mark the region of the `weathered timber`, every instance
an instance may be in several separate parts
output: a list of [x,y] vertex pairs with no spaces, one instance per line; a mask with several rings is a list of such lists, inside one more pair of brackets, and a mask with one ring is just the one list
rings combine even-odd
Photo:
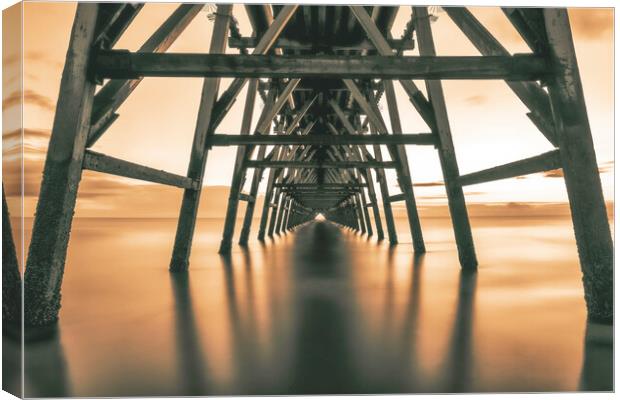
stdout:
[[275,185],[275,187],[278,187],[295,190],[302,190],[308,188],[312,189],[316,189],[323,190],[321,189],[342,188],[357,189],[367,187],[367,184],[353,183],[344,182],[342,183],[280,183]]
[[557,169],[562,167],[559,150],[553,150],[542,154],[514,162],[491,168],[463,175],[458,178],[458,183],[462,186],[470,185],[510,178]]
[[95,86],[87,77],[91,58],[91,44],[94,38],[98,9],[98,5],[94,3],[79,3],[77,7],[61,81],[55,116],[45,164],[24,278],[24,324],[28,326],[43,326],[56,323],[60,307],[60,295],[66,255],[78,188],[82,173],[82,163],[89,129]]
[[238,198],[240,200],[248,202],[255,202],[255,197],[249,194],[243,193],[239,193]]
[[[532,112],[528,115],[532,121],[551,143],[557,146],[556,134],[553,128],[552,119],[548,96],[544,90],[537,84],[533,82],[512,82],[508,81],[507,83],[510,88],[517,96]],[[510,54],[497,40],[476,18],[470,11],[463,7],[446,7],[445,10],[447,14],[478,50],[482,54],[486,56],[505,56]]]
[[[398,240],[394,220],[392,209],[389,199],[389,191],[386,177],[384,169],[376,169],[375,171],[377,180],[380,188],[387,231],[389,240],[391,244],[397,244]],[[383,160],[380,147],[377,145],[373,145],[374,158],[379,162]],[[376,131],[375,126],[371,124],[370,128],[371,134],[375,135]]]
[[21,324],[22,296],[22,284],[21,277],[13,235],[11,227],[11,223],[3,185],[2,186],[2,320],[4,324],[4,330],[9,324],[14,325]]
[[[127,80],[112,80],[106,83],[97,93],[94,100],[91,122],[91,126],[86,147],[92,147],[118,117],[117,110],[140,83],[142,79],[129,79]],[[147,40],[139,49],[138,52],[165,52],[174,42],[205,5],[201,4],[181,4]]]
[[[281,38],[276,41],[273,47],[282,49],[283,50],[317,50],[317,46],[315,44],[307,43],[285,38]],[[359,51],[366,50],[372,50],[375,48],[370,41],[366,39],[359,43],[350,45],[330,45],[328,49],[335,51],[344,51],[355,50]],[[238,38],[229,38],[229,47],[234,48],[254,48],[258,43],[256,37],[242,37]],[[391,47],[406,50],[410,50],[414,49],[414,41],[410,39],[403,40],[401,39],[391,39],[389,42]]]
[[405,201],[406,199],[406,197],[404,193],[399,193],[401,194],[392,195],[388,198],[390,202],[394,202]]
[[[252,54],[256,55],[261,54],[266,54],[271,48],[274,43],[278,38],[297,9],[299,5],[284,5],[267,30],[262,36],[258,44]],[[245,84],[247,80],[240,78],[236,78],[230,85],[227,90],[223,93],[214,106],[215,110],[215,117],[211,129],[215,130],[232,106],[237,96]]]
[[[220,247],[220,253],[226,253],[226,249],[231,247],[230,243],[234,234],[234,226],[237,218],[238,202],[241,198],[240,192],[245,180],[245,170],[243,167],[243,163],[246,157],[246,149],[241,147],[237,150],[227,208],[225,219],[223,237]],[[250,80],[248,88],[241,127],[241,135],[249,135],[251,128],[254,106],[258,84],[258,80]]]
[[358,161],[332,162],[300,161],[262,161],[248,160],[245,165],[249,168],[383,168],[381,169],[390,168],[397,168],[396,162],[364,161],[366,162]]
[[[444,96],[441,81],[427,80],[426,85],[434,112],[436,124],[436,130],[440,143],[438,151],[448,199],[448,203],[458,250],[460,263],[463,269],[476,269],[478,263],[476,257],[469,219],[462,188],[458,181],[459,173]],[[424,7],[414,7],[416,28],[420,54],[431,56],[435,54],[435,47],[429,20],[428,10]]]
[[[281,110],[289,96],[299,83],[298,79],[291,79],[272,106],[266,104],[256,129],[253,136],[264,135],[268,134],[269,128],[275,115]],[[253,220],[253,214],[255,206],[254,202],[247,205],[240,237],[239,244],[246,245]],[[258,188],[263,174],[263,169],[255,168],[253,175],[250,190],[250,195],[256,198],[258,192]],[[258,153],[257,160],[264,160],[266,151],[266,146],[261,146]],[[249,147],[246,156],[248,158],[253,147]],[[247,168],[244,164],[242,168]]]
[[410,133],[412,134],[392,135],[356,135],[338,136],[326,134],[304,135],[250,135],[246,136],[238,135],[232,135],[216,134],[208,136],[207,143],[210,146],[235,146],[258,145],[316,145],[323,146],[346,145],[355,145],[353,144],[366,145],[376,144],[385,145],[391,144],[414,145],[437,145],[436,135],[429,133]]
[[549,89],[565,181],[567,190],[583,278],[588,315],[590,319],[612,323],[614,303],[613,298],[613,245],[587,112],[567,11],[563,9],[553,8],[545,8],[543,12],[549,48],[549,60],[555,76],[549,83]]
[[[355,16],[357,20],[362,26],[370,39],[376,47],[378,53],[384,56],[396,56],[386,39],[374,22],[363,6],[350,6],[351,11]],[[409,97],[411,102],[426,123],[430,128],[435,127],[434,114],[430,103],[412,80],[400,80],[401,85]]]
[[87,150],[84,157],[83,164],[84,169],[150,182],[158,183],[186,189],[198,190],[198,181],[192,179],[188,177],[174,174],[161,170],[159,170],[109,156],[89,150]]
[[[400,163],[401,167],[397,169],[397,180],[400,187],[403,192],[414,249],[418,253],[423,253],[426,251],[413,188],[407,154],[404,147],[400,146],[388,146],[394,160]],[[384,81],[385,92],[390,120],[394,137],[403,137],[402,130],[394,87],[392,81]],[[432,135],[435,139],[437,135]]]
[[[142,9],[144,5],[143,3],[123,3],[119,4],[107,3],[100,7],[98,19],[96,36],[93,42],[100,47],[108,48],[112,48],[120,38],[121,36]],[[102,15],[105,9],[109,9],[111,7],[115,7],[114,11],[107,16],[102,22]]]
[[[187,175],[191,179],[197,181],[199,185],[198,189],[186,189],[184,192],[170,265],[171,272],[182,272],[187,270],[189,266],[189,261],[201,191],[202,181],[207,160],[208,150],[206,144],[206,139],[212,123],[214,105],[218,94],[220,83],[220,78],[206,78],[203,83],[201,97]],[[232,10],[232,5],[218,5],[216,18],[211,39],[209,53],[224,53],[225,51],[230,14]]]
[[395,57],[373,56],[353,56],[303,55],[287,56],[171,53],[134,53],[122,50],[103,50],[98,53],[95,68],[100,79],[136,79],[144,77],[222,77],[245,78],[336,78],[365,79],[369,78],[392,79],[482,79],[521,80],[529,81],[543,79],[548,69],[543,57],[532,55],[496,56],[409,56]]

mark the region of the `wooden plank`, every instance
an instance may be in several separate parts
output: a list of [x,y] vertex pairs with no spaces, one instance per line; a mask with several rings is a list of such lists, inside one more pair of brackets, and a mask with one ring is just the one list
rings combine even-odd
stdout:
[[188,189],[194,190],[198,189],[198,182],[190,178],[130,162],[92,151],[87,150],[83,162],[83,169],[95,171],[135,179]]
[[44,167],[42,180],[25,271],[24,284],[24,309],[23,322],[25,326],[44,326],[54,324],[57,320],[60,307],[61,288],[70,233],[78,189],[82,174],[82,164],[89,128],[95,89],[95,85],[88,77],[88,70],[92,57],[91,53],[98,12],[98,3],[78,3],[69,41],[65,64],[63,69],[55,115]]
[[590,128],[584,96],[567,10],[558,8],[545,8],[543,12],[549,45],[549,60],[552,68],[556,73],[549,85],[549,90],[557,133],[561,159],[570,206],[582,273],[589,319],[612,324],[614,311],[614,255],[613,242]]
[[248,160],[245,165],[249,168],[396,168],[397,166],[396,162],[363,161],[328,162],[328,161],[323,162],[313,161],[264,161]]
[[[279,48],[283,50],[316,50],[317,48],[316,43],[305,43],[297,40],[286,38],[279,38],[273,46],[275,48]],[[374,50],[375,48],[373,44],[367,39],[365,39],[359,43],[351,45],[326,45],[325,47],[333,51],[351,51]],[[246,37],[232,38],[229,39],[229,47],[234,48],[254,48],[257,44],[257,38],[253,37]],[[388,42],[392,48],[399,48],[405,50],[412,50],[415,46],[414,40],[410,39],[390,39]]]
[[553,150],[548,152],[532,157],[491,168],[463,175],[458,178],[458,183],[462,186],[470,185],[511,178],[524,175],[542,172],[551,170],[561,168],[561,164],[559,150]]
[[409,56],[395,57],[373,56],[288,55],[284,56],[174,53],[134,53],[122,50],[103,50],[98,53],[95,63],[95,70],[99,79],[136,79],[144,77],[222,77],[245,78],[339,78],[360,79],[376,78],[385,79],[471,79],[534,80],[542,79],[548,73],[544,57],[533,55],[498,56]]
[[396,136],[392,135],[329,135],[325,134],[305,135],[250,135],[246,136],[238,135],[232,135],[216,134],[208,136],[207,143],[208,146],[236,146],[259,145],[318,145],[323,146],[370,145],[374,144],[387,145],[437,145],[436,135],[429,133],[408,133]]

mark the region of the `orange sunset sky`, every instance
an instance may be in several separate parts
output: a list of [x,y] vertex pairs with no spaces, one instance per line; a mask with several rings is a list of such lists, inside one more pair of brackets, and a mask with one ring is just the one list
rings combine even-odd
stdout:
[[[93,149],[115,157],[179,174],[186,174],[202,82],[199,78],[146,78],[119,110],[120,117]],[[546,152],[553,148],[526,117],[526,109],[502,81],[444,81],[444,87],[457,156],[461,173],[471,172]],[[69,34],[75,10],[75,3],[25,2],[23,11],[24,57],[23,75],[24,103],[23,112],[24,134],[24,217],[32,217],[40,183],[42,167],[52,124]],[[572,9],[569,11],[605,197],[608,202],[613,202],[614,131],[613,72],[613,9]],[[182,190],[86,171],[81,184],[78,201],[78,216],[177,216]],[[557,171],[467,187],[465,192],[468,204],[489,203],[561,203],[567,201],[564,183]],[[19,169],[20,106],[18,48],[3,52],[4,173],[3,177],[9,198],[18,197],[15,184]],[[418,202],[423,206],[445,203],[445,196],[437,154],[433,148],[409,146],[407,150]],[[115,47],[135,50],[179,4],[147,4]],[[446,14],[438,10],[433,27],[438,55],[480,55]],[[528,48],[499,8],[469,8],[512,53],[528,52]],[[175,52],[207,52],[213,25],[205,8],[168,51]],[[215,149],[209,153],[205,186],[229,186],[236,149],[231,147]],[[401,87],[396,85],[403,130],[408,133],[429,132],[409,102]],[[216,212],[223,216],[226,191],[223,187],[204,191],[201,214]],[[245,88],[217,132],[232,134],[239,133]],[[399,38],[410,16],[409,7],[401,7],[392,31],[392,35]],[[252,33],[243,5],[235,5],[234,12],[244,37]],[[391,192],[398,193],[394,172],[388,171]],[[262,102],[257,99],[254,124],[259,116]],[[231,79],[224,79],[221,91],[230,83]],[[417,55],[417,49],[404,54]],[[387,107],[381,104],[382,112],[387,113]],[[219,198],[206,199],[210,194]],[[267,182],[263,179],[261,192]]]

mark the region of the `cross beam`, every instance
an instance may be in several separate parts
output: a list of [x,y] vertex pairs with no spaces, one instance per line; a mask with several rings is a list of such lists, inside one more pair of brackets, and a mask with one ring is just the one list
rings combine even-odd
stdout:
[[397,166],[396,162],[360,161],[353,161],[331,162],[327,161],[323,162],[305,161],[262,161],[250,160],[245,162],[248,168],[319,168],[336,169],[359,168],[396,168]]
[[344,145],[371,145],[375,144],[384,145],[392,145],[397,144],[406,145],[436,145],[436,135],[429,133],[422,133],[418,134],[403,134],[398,136],[386,135],[343,135],[317,134],[301,136],[297,135],[230,135],[218,134],[210,135],[207,139],[208,146],[236,146],[259,145],[319,145],[323,146]]
[[212,54],[166,53],[137,53],[124,50],[104,50],[97,54],[94,67],[98,77],[102,79],[137,79],[143,77],[226,77],[249,78],[319,78],[323,79],[336,78],[362,79],[367,78],[394,79],[481,79],[520,80],[530,81],[544,78],[548,72],[548,67],[543,57],[532,55],[498,56],[409,56],[397,57],[375,56],[353,56],[302,55],[288,56]]

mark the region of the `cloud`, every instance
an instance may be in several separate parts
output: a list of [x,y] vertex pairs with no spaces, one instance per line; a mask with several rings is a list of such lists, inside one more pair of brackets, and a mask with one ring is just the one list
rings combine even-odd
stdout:
[[435,181],[433,182],[427,182],[413,183],[413,186],[416,187],[433,187],[444,186],[444,182],[442,181]]
[[[603,174],[613,172],[614,166],[614,161],[608,161],[601,164],[598,169],[599,174]],[[551,170],[542,173],[543,177],[550,178],[560,178],[564,177],[563,169],[559,169]]]
[[571,8],[568,10],[571,26],[575,37],[593,40],[601,39],[604,35],[613,33],[614,16],[614,12],[612,8]]
[[486,103],[488,99],[487,96],[481,95],[473,95],[464,99],[465,103],[469,104],[470,105],[480,105]]
[[548,178],[561,178],[564,176],[563,171],[561,168],[560,169],[556,169],[548,171],[546,171],[542,173],[543,177]]
[[[23,93],[23,98],[24,104],[29,104],[34,105],[49,111],[55,111],[55,103],[49,98],[45,96],[39,94],[31,90],[25,90]],[[21,93],[19,92],[13,92],[3,99],[2,107],[3,111],[20,104],[22,100]]]
[[608,162],[603,162],[599,167],[599,173],[603,174],[605,173],[609,173],[614,171],[614,161],[606,161]]

